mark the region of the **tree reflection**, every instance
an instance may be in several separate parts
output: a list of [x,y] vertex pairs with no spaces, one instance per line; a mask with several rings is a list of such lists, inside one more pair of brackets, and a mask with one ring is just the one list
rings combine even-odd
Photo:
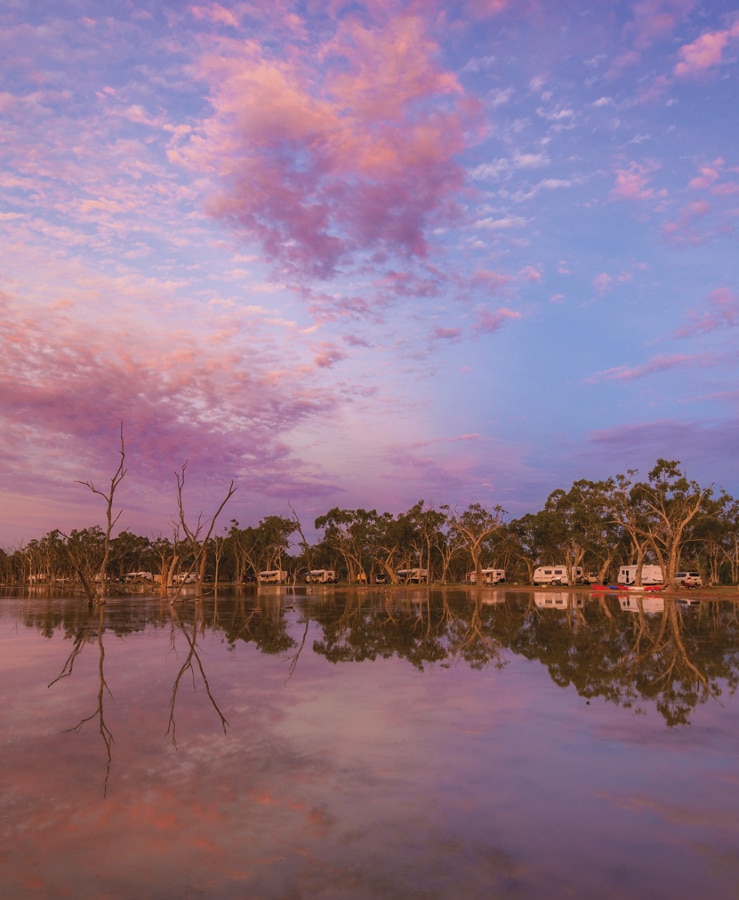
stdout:
[[[557,686],[574,688],[583,699],[599,698],[639,712],[652,705],[669,725],[687,724],[696,706],[735,691],[739,680],[739,607],[731,602],[703,601],[687,607],[675,598],[567,591],[547,592],[417,587],[381,589],[336,589],[287,595],[280,589],[255,593],[243,590],[217,600],[180,605],[126,601],[112,603],[90,615],[82,615],[79,604],[52,608],[37,600],[25,618],[48,637],[61,627],[74,643],[57,681],[70,675],[85,644],[98,642],[98,710],[79,721],[76,730],[96,718],[109,763],[112,736],[106,726],[103,705],[108,688],[105,680],[103,635],[105,628],[120,636],[145,629],[169,628],[172,651],[181,635],[185,642],[185,653],[170,692],[167,733],[177,745],[175,714],[183,682],[190,676],[194,688],[201,684],[224,732],[229,722],[212,691],[201,651],[202,636],[208,633],[220,634],[230,650],[245,643],[261,653],[283,657],[289,678],[294,676],[301,654],[312,652],[337,665],[395,657],[418,669],[462,663],[474,669],[503,665],[515,655],[542,663]],[[299,618],[288,614],[297,608]]]
[[112,745],[114,741],[113,735],[105,720],[104,702],[106,694],[112,696],[105,677],[104,616],[104,605],[98,605],[96,609],[90,611],[88,618],[80,628],[74,640],[72,649],[64,664],[60,673],[47,687],[51,687],[62,679],[71,676],[77,659],[86,645],[94,641],[98,647],[98,681],[97,706],[94,712],[84,717],[74,726],[66,730],[79,733],[86,723],[96,719],[98,730],[106,750],[106,763],[103,794],[107,796],[107,790],[112,760]]
[[178,631],[182,633],[188,645],[188,651],[184,660],[178,671],[173,684],[170,701],[168,724],[166,734],[170,736],[173,746],[177,748],[175,711],[178,692],[183,678],[189,671],[194,691],[197,686],[196,671],[200,676],[209,701],[218,715],[224,734],[226,734],[229,724],[213,696],[198,647],[197,642],[198,626],[205,628],[205,618],[203,614],[202,603],[196,603],[193,620],[189,628],[182,620],[176,608],[170,603],[169,608],[172,621],[172,628],[170,636],[170,648],[173,653],[176,647],[176,635]]

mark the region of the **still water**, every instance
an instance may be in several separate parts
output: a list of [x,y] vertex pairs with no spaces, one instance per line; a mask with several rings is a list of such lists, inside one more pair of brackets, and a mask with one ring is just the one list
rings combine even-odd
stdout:
[[0,668],[3,690],[0,819],[0,897],[218,898],[739,897],[739,704],[734,693],[739,675],[739,606],[715,601],[680,607],[670,600],[538,591],[390,589],[315,589],[278,588],[169,603],[145,597],[112,598],[99,613],[79,598],[17,595],[0,598]]

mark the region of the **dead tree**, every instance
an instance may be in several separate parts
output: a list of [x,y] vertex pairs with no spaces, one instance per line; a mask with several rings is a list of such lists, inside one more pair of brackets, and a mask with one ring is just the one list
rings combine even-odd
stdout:
[[123,431],[123,426],[121,422],[120,431],[120,459],[118,467],[111,479],[108,492],[96,488],[92,480],[82,481],[78,479],[76,483],[86,486],[92,493],[100,496],[106,501],[106,528],[104,533],[103,554],[99,569],[91,582],[88,573],[78,562],[74,564],[90,604],[105,603],[107,576],[107,569],[110,556],[110,545],[112,529],[124,510],[120,510],[114,517],[113,512],[114,497],[116,490],[126,474],[125,463],[125,447]]
[[[187,460],[182,464],[180,472],[175,472],[179,522],[193,553],[193,558],[177,588],[172,601],[179,599],[182,588],[188,576],[195,572],[197,580],[197,593],[201,594],[208,543],[215,527],[217,518],[236,489],[232,480],[226,495],[216,511],[208,522],[203,521],[203,512],[199,513],[194,527],[189,526],[186,520],[183,496],[186,469],[188,464]],[[207,530],[201,541],[200,536],[207,523]],[[178,526],[173,522],[174,528]]]

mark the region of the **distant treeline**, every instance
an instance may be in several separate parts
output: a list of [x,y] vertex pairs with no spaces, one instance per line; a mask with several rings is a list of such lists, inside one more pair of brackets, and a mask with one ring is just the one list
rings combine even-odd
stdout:
[[322,536],[315,544],[307,542],[299,515],[265,517],[255,527],[241,527],[234,519],[220,536],[213,527],[200,539],[198,530],[174,525],[171,536],[152,539],[123,530],[107,542],[105,530],[98,525],[64,534],[57,529],[12,551],[0,551],[0,579],[5,585],[85,581],[85,573],[99,581],[103,570],[108,581],[155,580],[165,586],[184,581],[249,582],[265,570],[284,572],[286,582],[304,581],[311,570],[330,569],[339,580],[352,583],[399,582],[398,570],[427,570],[429,583],[464,581],[484,568],[505,569],[508,582],[530,583],[538,565],[563,565],[594,574],[600,582],[612,578],[620,565],[658,563],[669,583],[680,569],[698,570],[706,584],[739,582],[739,502],[722,490],[702,486],[683,475],[679,462],[659,459],[643,481],[634,469],[602,481],[579,480],[550,494],[542,510],[509,520],[500,505],[490,509],[475,502],[462,512],[445,505],[433,507],[420,500],[406,512],[395,514],[375,510],[332,508],[313,523]]

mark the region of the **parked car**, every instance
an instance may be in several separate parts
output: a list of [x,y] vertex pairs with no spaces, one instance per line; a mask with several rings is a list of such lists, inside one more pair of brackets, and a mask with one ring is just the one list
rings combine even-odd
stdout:
[[697,587],[702,586],[702,578],[699,572],[695,571],[682,571],[675,574],[675,583],[685,587]]

